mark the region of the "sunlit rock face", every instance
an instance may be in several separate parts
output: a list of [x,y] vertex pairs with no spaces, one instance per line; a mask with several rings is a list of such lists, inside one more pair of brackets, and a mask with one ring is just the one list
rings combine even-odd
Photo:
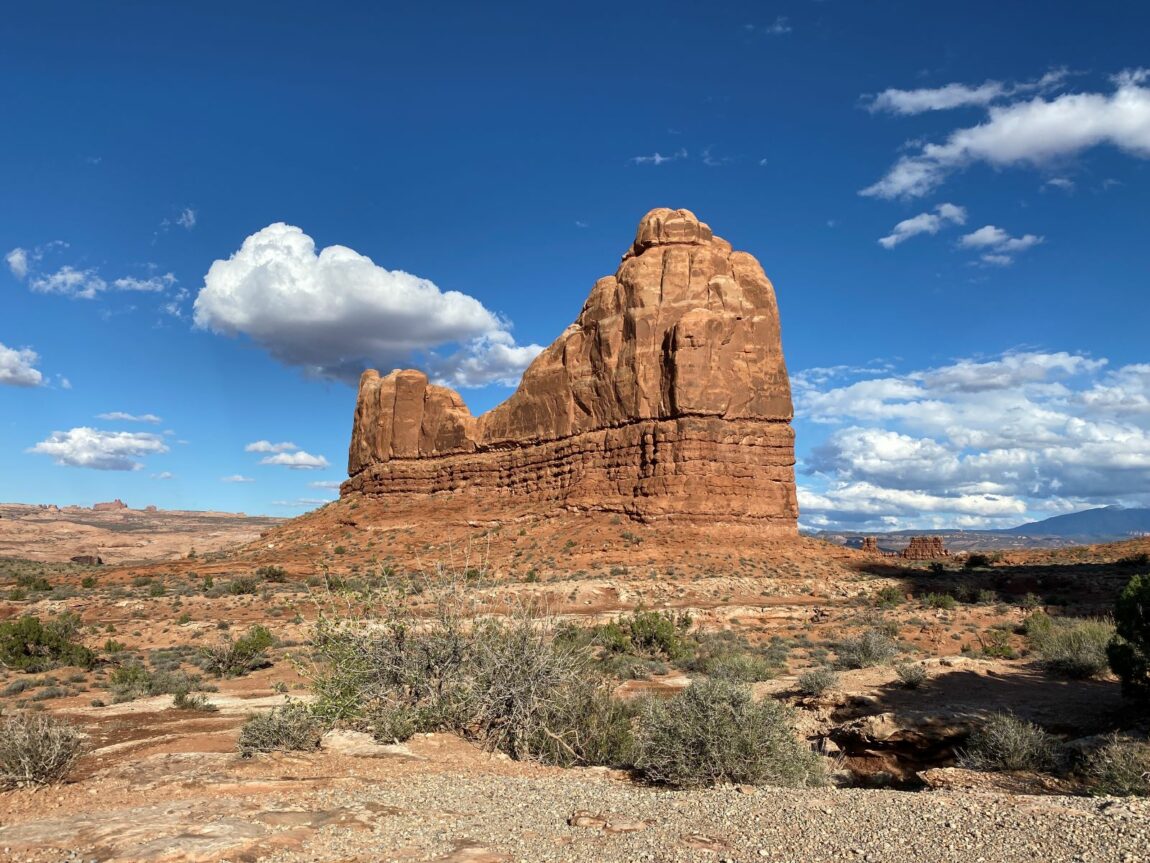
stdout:
[[402,369],[383,376],[370,369],[361,378],[343,494],[415,496],[470,495],[493,513],[503,504],[537,503],[541,512],[588,509],[617,512],[639,520],[734,521],[759,524],[772,534],[793,535],[797,532],[791,392],[782,350],[778,309],[772,285],[754,256],[736,251],[689,211],[660,208],[646,214],[616,273],[596,282],[577,319],[527,369],[517,390],[507,401],[482,416],[473,417],[458,392],[430,383],[423,372]]

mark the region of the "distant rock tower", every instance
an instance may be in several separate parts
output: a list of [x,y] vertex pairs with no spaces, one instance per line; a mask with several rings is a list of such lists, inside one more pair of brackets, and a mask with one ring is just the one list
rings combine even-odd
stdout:
[[769,535],[797,536],[791,391],[781,345],[779,315],[774,290],[756,259],[717,237],[689,211],[660,208],[646,214],[616,274],[598,280],[575,322],[528,367],[514,395],[485,415],[474,417],[456,391],[432,384],[422,371],[365,372],[361,378],[349,454],[349,476],[340,493],[411,499],[446,493],[474,500],[477,511],[492,513],[504,506],[529,504],[544,513],[559,510],[613,511],[639,520],[730,521],[758,525]]
[[922,536],[911,537],[908,547],[901,552],[900,556],[905,559],[912,560],[934,560],[949,557],[950,553],[943,545],[942,538],[937,536],[930,537]]

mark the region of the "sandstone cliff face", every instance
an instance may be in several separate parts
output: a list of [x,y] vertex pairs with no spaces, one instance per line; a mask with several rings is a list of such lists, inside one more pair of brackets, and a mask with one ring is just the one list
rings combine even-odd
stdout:
[[596,282],[577,320],[529,366],[516,392],[505,403],[475,418],[455,391],[429,383],[425,374],[408,369],[381,376],[372,369],[362,375],[343,493],[415,496],[447,492],[472,495],[491,508],[509,500],[537,502],[541,511],[558,508],[613,510],[639,519],[754,520],[778,533],[795,534],[797,513],[793,472],[792,406],[773,287],[752,255],[735,251],[687,210],[655,209],[645,216],[617,272]]

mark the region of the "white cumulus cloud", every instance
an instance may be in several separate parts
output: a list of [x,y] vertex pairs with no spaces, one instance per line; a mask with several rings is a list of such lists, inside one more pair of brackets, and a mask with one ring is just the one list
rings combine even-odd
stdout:
[[78,427],[67,431],[54,431],[49,437],[30,448],[28,452],[49,455],[60,465],[104,470],[133,471],[141,469],[144,465],[137,459],[143,456],[168,452],[168,447],[161,436],[149,433],[103,431],[88,427]]
[[947,203],[937,205],[934,212],[925,212],[897,223],[889,235],[879,239],[878,243],[886,249],[891,249],[910,238],[923,233],[936,234],[945,226],[949,224],[961,225],[965,223],[967,214],[963,207]]
[[793,375],[798,421],[831,429],[804,459],[801,503],[805,525],[827,527],[1003,527],[1061,512],[1109,504],[1150,505],[1150,364],[1134,364],[1112,369],[1106,360],[1068,352],[1012,352],[990,359],[961,359],[946,365],[899,374],[858,369],[817,369]]
[[4,385],[24,387],[36,387],[43,384],[43,374],[33,366],[40,360],[38,354],[30,348],[14,349],[0,343],[0,385]]
[[298,450],[294,452],[283,452],[265,457],[258,462],[263,465],[275,465],[287,467],[294,470],[316,470],[329,468],[330,464],[323,455],[314,455],[302,450]]
[[285,442],[273,443],[267,440],[260,440],[247,444],[244,448],[246,452],[272,453],[289,452],[299,449],[293,442]]
[[1014,237],[1004,230],[994,225],[987,225],[961,237],[959,243],[961,247],[980,251],[982,260],[987,263],[998,265],[1007,265],[1013,262],[1014,255],[1044,242],[1044,238],[1033,234],[1026,234],[1020,237]]
[[27,276],[30,264],[28,251],[22,248],[18,247],[8,252],[5,256],[5,260],[12,274],[18,279],[23,279]]
[[346,246],[328,246],[317,253],[314,241],[299,228],[278,222],[250,235],[229,259],[214,261],[193,306],[196,326],[229,336],[247,335],[279,361],[315,375],[355,382],[367,366],[387,371],[423,359],[436,370],[440,380],[457,386],[516,381],[530,360],[542,349],[538,345],[516,346],[507,322],[471,296],[455,291],[443,291],[430,281],[402,271],[387,270]]
[[1100,145],[1109,145],[1138,158],[1150,158],[1150,87],[1145,86],[1150,76],[1150,70],[1136,68],[1115,76],[1112,93],[1065,93],[1048,98],[1041,95],[1025,100],[989,105],[985,122],[953,131],[942,143],[917,143],[917,151],[901,157],[882,179],[861,191],[863,195],[887,198],[923,196],[942,184],[952,172],[981,161],[997,168],[1025,165],[1040,167]]

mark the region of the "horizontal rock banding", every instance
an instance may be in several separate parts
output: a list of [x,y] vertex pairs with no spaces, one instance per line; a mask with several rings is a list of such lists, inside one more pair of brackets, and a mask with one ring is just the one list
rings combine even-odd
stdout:
[[578,319],[528,367],[518,389],[506,402],[480,417],[473,417],[457,392],[429,383],[424,373],[406,369],[383,376],[369,369],[361,379],[349,458],[349,476],[342,493],[415,496],[451,493],[490,498],[492,507],[510,499],[537,501],[541,507],[614,510],[639,519],[750,520],[783,534],[794,534],[797,515],[793,471],[792,407],[773,288],[752,255],[734,251],[688,211],[659,209],[646,215],[616,275],[598,280]]

